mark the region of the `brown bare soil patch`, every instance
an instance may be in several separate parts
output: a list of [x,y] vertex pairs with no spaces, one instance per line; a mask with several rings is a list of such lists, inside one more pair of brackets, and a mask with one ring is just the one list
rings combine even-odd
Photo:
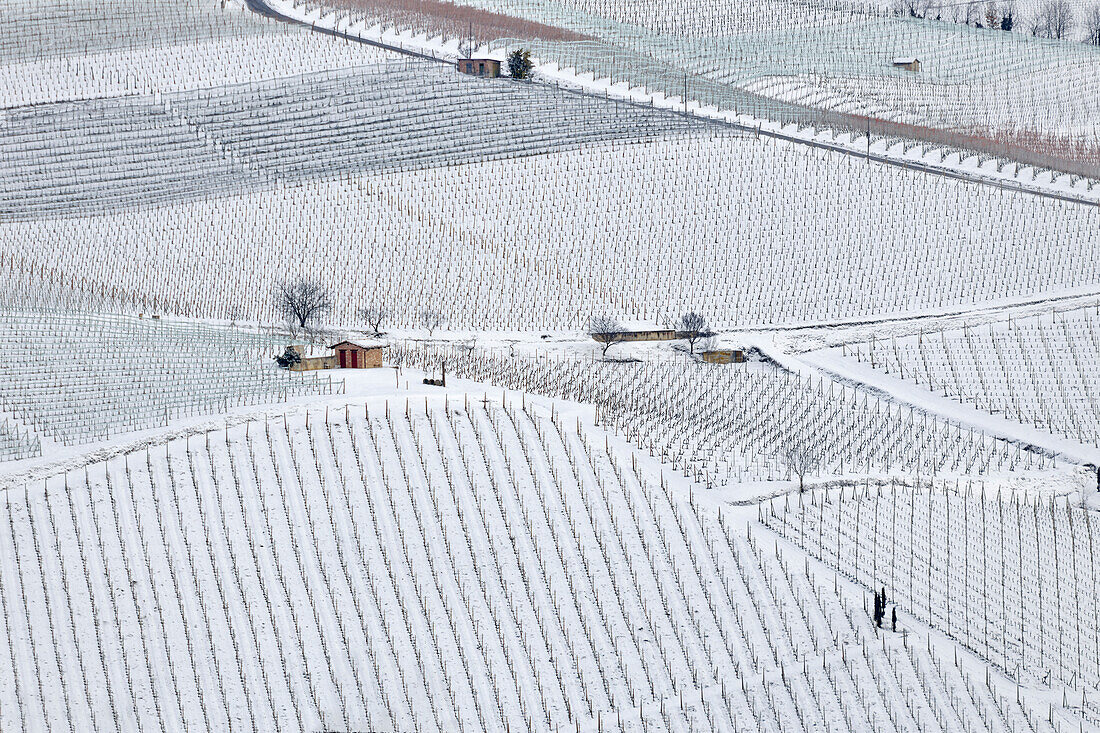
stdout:
[[501,38],[548,41],[574,41],[591,40],[591,38],[559,27],[439,0],[331,0],[325,4],[330,7],[362,12],[379,23],[395,24],[400,28],[408,28],[436,33],[452,38],[466,38],[472,33],[476,42],[484,43]]

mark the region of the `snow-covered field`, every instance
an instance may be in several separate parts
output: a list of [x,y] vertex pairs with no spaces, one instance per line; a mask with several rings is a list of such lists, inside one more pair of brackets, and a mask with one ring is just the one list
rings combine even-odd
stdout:
[[[657,463],[590,425],[588,413],[565,404],[455,393],[427,400],[378,399],[336,410],[262,420],[153,445],[9,491],[0,499],[0,600],[5,631],[0,640],[0,724],[6,730],[58,729],[78,719],[82,730],[607,730],[642,731],[799,730],[974,730],[993,722],[1050,731],[1047,695],[1034,689],[1013,695],[1009,681],[937,634],[934,641],[903,609],[898,632],[874,630],[856,589],[745,526],[747,511],[719,507],[685,482],[666,480]],[[1056,701],[1059,726],[1085,715]]]
[[[1095,147],[1098,131],[1097,82],[1100,77],[1100,51],[1094,46],[1068,41],[1054,41],[953,23],[896,16],[867,4],[812,2],[694,2],[689,8],[664,2],[637,2],[514,0],[462,0],[462,5],[537,22],[590,37],[584,41],[543,41],[481,34],[478,40],[513,46],[526,43],[545,61],[670,95],[682,95],[686,81],[694,85],[687,95],[698,102],[774,120],[799,113],[789,102],[810,109],[834,110],[947,129],[972,128],[992,136],[1011,129],[1038,136],[1064,132]],[[324,3],[272,0],[280,7],[302,8],[311,18],[335,11],[349,25],[388,26],[385,5],[355,0],[328,0]],[[893,68],[894,58],[919,57],[923,68],[916,74]],[[422,25],[410,29],[436,33],[429,8]],[[746,90],[763,96],[763,102],[743,95]]]
[[1054,455],[984,434],[956,421],[883,400],[870,392],[762,362],[726,370],[680,358],[667,361],[651,359],[606,363],[584,358],[539,359],[498,353],[469,353],[464,350],[401,346],[393,350],[393,359],[425,370],[442,363],[452,373],[515,390],[577,400],[596,405],[598,421],[676,469],[713,489],[730,489],[735,496],[741,483],[794,480],[789,453],[812,454],[815,464],[806,474],[812,479],[921,474],[1000,476],[1051,470],[1058,466]]
[[[331,322],[354,325],[358,309],[377,301],[393,310],[392,324],[415,328],[420,308],[435,307],[447,314],[452,329],[505,330],[580,329],[595,311],[665,325],[690,308],[703,311],[720,327],[830,322],[939,311],[1055,293],[1097,291],[1100,281],[1095,233],[1100,229],[1100,210],[874,165],[855,158],[751,138],[679,133],[671,138],[639,144],[606,143],[538,156],[272,185],[258,192],[85,216],[63,216],[0,224],[0,245],[15,281],[32,291],[45,285],[85,294],[101,307],[172,312],[207,318],[273,319],[269,284],[289,267],[340,291]],[[252,175],[290,176],[315,163],[307,146],[285,153],[300,164],[280,163],[279,148],[249,138],[235,144],[226,136],[223,144]],[[164,176],[145,166],[126,180],[127,191],[176,195],[169,161]],[[30,195],[21,188],[29,169],[9,167],[7,206],[16,207]],[[100,172],[105,196],[123,195],[110,172]],[[72,194],[87,199],[93,190],[80,184]],[[56,197],[36,197],[46,208],[59,205]],[[185,179],[209,187],[219,179],[205,179]],[[479,203],[488,191],[494,202],[490,208]]]
[[464,163],[549,153],[608,141],[631,142],[681,133],[697,126],[676,115],[535,85],[519,85],[502,80],[489,84],[455,74],[453,70],[420,60],[401,60],[170,94],[120,97],[15,107],[6,110],[4,158],[0,166],[0,214],[4,219],[65,218],[136,209],[180,201],[210,200],[251,191],[280,189],[307,181],[346,178],[365,172],[449,167]]
[[398,58],[375,47],[334,43],[311,32],[266,19],[246,11],[239,3],[216,0],[175,0],[163,3],[121,3],[86,0],[11,0],[5,4],[5,32],[0,41],[0,108],[70,100],[179,92],[349,67]]
[[[766,524],[832,567],[871,587],[886,586],[888,594],[921,620],[931,624],[1026,684],[1049,683],[1051,678],[1095,688],[1100,682],[1098,659],[1097,572],[1093,548],[1100,540],[1095,511],[1073,504],[1068,497],[1049,492],[1004,491],[998,486],[956,481],[909,485],[877,485],[846,490],[814,491],[805,496],[773,502],[765,514]],[[1096,725],[1100,707],[1087,707],[1089,722]]]
[[1095,401],[1100,382],[1100,348],[1096,305],[1077,309],[1002,321],[979,327],[935,331],[899,338],[880,339],[841,348],[843,354],[902,380],[908,380],[924,388],[997,415],[1091,445],[1100,445],[1100,410]]
[[312,373],[290,374],[276,368],[272,358],[282,350],[283,340],[273,336],[159,319],[63,313],[5,311],[0,334],[0,348],[6,356],[0,364],[0,416],[4,416],[0,449],[5,458],[25,458],[41,453],[41,438],[49,438],[44,450],[51,453],[57,446],[96,442],[117,435],[169,424],[173,420],[228,411],[232,407],[278,402],[294,396],[332,394],[332,379]]
[[[434,0],[355,0],[353,9],[270,0],[306,26],[266,20],[235,0],[128,3],[99,0],[9,0],[0,36],[0,731],[301,731],[641,733],[912,731],[1069,733],[1100,729],[1100,647],[1095,559],[1100,372],[1100,214],[1096,182],[943,147],[789,124],[795,104],[928,123],[1096,135],[1095,50],[890,16],[842,3],[706,0],[687,7],[649,0],[462,0],[438,27]],[[537,32],[538,81],[480,80],[357,39],[454,57],[472,4],[489,27]],[[747,363],[707,363],[682,340],[614,344],[606,353],[583,330],[594,315],[634,327],[669,328],[694,309],[715,329],[692,348],[737,350]],[[272,359],[293,342],[320,356],[345,337],[383,342],[385,369],[281,372]],[[297,277],[317,282],[331,303],[308,328],[285,324],[276,286]],[[886,68],[902,52],[925,57],[920,76]],[[871,617],[877,589],[887,594],[881,629]],[[363,308],[387,310],[375,335]],[[718,101],[758,104],[749,117]],[[497,58],[521,41],[494,39]]]
[[316,35],[282,32],[150,47],[137,50],[108,50],[93,54],[0,64],[0,106],[8,107],[93,98],[165,94],[257,81],[272,78],[394,60],[393,56],[372,47],[334,44]]

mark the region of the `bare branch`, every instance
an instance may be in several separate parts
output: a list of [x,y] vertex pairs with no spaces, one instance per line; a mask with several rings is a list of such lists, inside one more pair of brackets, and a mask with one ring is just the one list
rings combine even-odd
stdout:
[[1083,40],[1086,44],[1100,46],[1100,3],[1095,3],[1085,11],[1085,15],[1082,22],[1083,32],[1084,30]]
[[606,315],[595,315],[590,318],[587,330],[589,336],[602,345],[602,354],[606,356],[608,349],[613,345],[623,340],[623,327],[613,318]]
[[359,313],[361,318],[369,324],[373,330],[375,336],[381,335],[381,326],[384,321],[390,317],[390,311],[386,307],[379,304],[375,304],[362,308]]
[[800,494],[804,489],[804,480],[807,475],[817,470],[822,465],[822,458],[820,453],[803,443],[790,442],[784,452],[784,460],[788,467],[798,477]]
[[441,311],[431,308],[425,308],[421,310],[419,319],[421,327],[427,331],[430,338],[436,329],[443,327],[447,319]]
[[275,292],[276,309],[289,321],[302,330],[311,325],[317,325],[323,315],[333,309],[328,290],[325,286],[315,281],[299,278],[293,281],[278,283]]
[[702,338],[709,335],[709,327],[706,318],[701,314],[694,312],[689,312],[682,315],[678,323],[678,329],[680,337],[686,339],[689,343],[690,353],[694,354],[695,345]]

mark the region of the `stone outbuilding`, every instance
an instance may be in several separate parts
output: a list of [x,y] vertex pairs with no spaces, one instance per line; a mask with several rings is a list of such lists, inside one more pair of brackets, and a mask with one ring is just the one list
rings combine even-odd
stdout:
[[362,369],[367,368],[378,368],[383,366],[383,355],[388,346],[380,341],[362,340],[345,340],[330,347],[334,350],[336,366],[340,368]]
[[921,61],[915,57],[898,57],[893,60],[893,67],[912,72],[919,72],[921,69]]
[[489,58],[462,58],[457,60],[456,65],[457,70],[461,73],[479,77],[496,78],[501,76],[501,61]]
[[747,353],[743,350],[737,349],[718,349],[709,351],[701,352],[700,356],[704,362],[715,364],[721,364],[744,363],[748,361]]

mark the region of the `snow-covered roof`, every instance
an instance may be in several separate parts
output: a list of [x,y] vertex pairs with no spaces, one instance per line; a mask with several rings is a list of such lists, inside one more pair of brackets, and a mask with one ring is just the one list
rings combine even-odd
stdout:
[[331,348],[334,349],[342,345],[349,345],[358,347],[364,349],[370,349],[385,348],[389,345],[380,339],[346,339],[333,345]]
[[893,61],[893,65],[905,65],[915,63],[919,63],[919,59],[915,57],[896,57]]

